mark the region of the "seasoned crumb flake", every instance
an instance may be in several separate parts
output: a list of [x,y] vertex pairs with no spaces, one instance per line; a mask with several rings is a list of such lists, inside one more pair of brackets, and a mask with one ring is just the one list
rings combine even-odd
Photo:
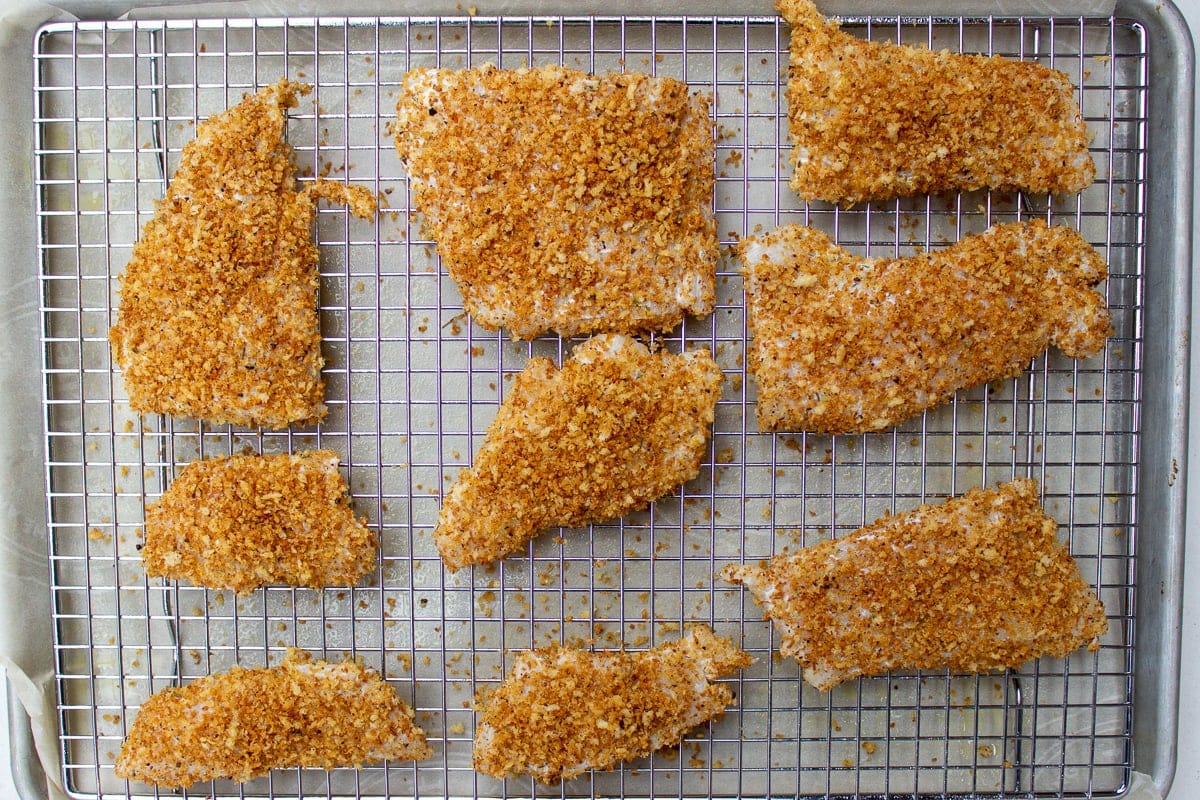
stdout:
[[799,430],[829,433],[861,432],[885,429],[950,399],[956,390],[1018,374],[1052,342],[1070,357],[1086,358],[1101,352],[1113,328],[1103,295],[1093,287],[1106,277],[1107,267],[1100,254],[1073,229],[1038,222],[1002,224],[938,251],[901,259],[863,259],[836,246],[823,232],[799,225],[784,226],[741,243],[751,340],[748,364],[758,383],[757,417],[760,431]]
[[714,682],[751,664],[751,658],[729,640],[716,636],[706,625],[694,625],[681,640],[638,653],[618,652],[593,652],[558,646],[520,653],[509,675],[485,703],[475,739],[474,766],[478,772],[497,778],[527,773],[546,783],[572,778],[588,770],[603,770],[678,743],[690,729],[721,716],[734,699],[730,688]]
[[532,358],[516,379],[497,414],[471,467],[461,472],[445,499],[433,537],[446,565],[452,571],[468,565],[486,563],[515,552],[543,530],[553,526],[577,526],[617,517],[645,506],[698,474],[706,449],[723,375],[706,349],[676,355],[663,351],[652,353],[634,338],[608,333],[579,345],[560,371],[548,358]]
[[822,200],[843,205],[931,192],[980,189],[1021,189],[1037,193],[1072,194],[1093,182],[1096,168],[1088,152],[1089,136],[1067,75],[1039,64],[860,40],[840,30],[837,23],[822,16],[811,0],[777,0],[778,8],[791,27],[791,63],[787,88],[794,173],[790,185],[803,200]]
[[155,693],[141,708],[118,755],[113,771],[118,777],[166,787],[182,788],[200,782],[224,777],[243,782],[267,774],[270,769],[290,767],[332,768],[389,760],[423,759],[433,755],[424,731],[414,723],[412,710],[378,674],[352,661],[336,663],[314,660],[306,652],[291,649],[279,667],[246,669],[240,667]]
[[707,316],[713,308],[718,243],[712,205],[715,151],[708,104],[680,81],[633,73],[596,76],[557,66],[510,71],[489,66],[472,70],[416,69],[405,75],[397,108],[396,147],[411,177],[414,207],[424,214],[423,231],[433,240],[473,319],[487,329],[506,328],[514,338],[531,338],[550,329],[566,336],[614,331],[630,333],[673,329],[686,315]]
[[1103,606],[1082,577],[1068,550],[1055,539],[1056,523],[1040,508],[1036,482],[1023,478],[992,489],[973,489],[963,496],[882,519],[850,535],[772,559],[763,566],[730,565],[721,572],[724,578],[748,587],[781,634],[780,652],[800,662],[806,681],[822,691],[854,677],[878,675],[892,669],[946,668],[970,673],[1014,667],[1041,656],[1063,657],[1084,644],[1095,651],[1108,626]]
[[245,593],[270,582],[309,587],[350,586],[376,565],[376,537],[352,511],[346,485],[338,469],[338,455],[329,451],[310,451],[292,455],[251,455],[209,459],[187,465],[158,502],[147,508],[143,557],[147,574]]
[[349,204],[353,213],[367,218],[375,214],[375,198],[365,189],[321,180],[298,193],[290,147],[284,140],[285,114],[310,87],[282,80],[198,126],[195,140],[186,145],[168,190],[142,235],[121,278],[119,318],[109,335],[134,411],[192,417],[216,423],[278,428],[321,420],[326,413],[317,299],[319,254],[311,236],[318,197]]

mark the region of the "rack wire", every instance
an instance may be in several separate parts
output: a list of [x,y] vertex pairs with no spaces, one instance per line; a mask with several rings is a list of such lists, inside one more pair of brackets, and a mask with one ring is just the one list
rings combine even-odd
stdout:
[[[277,662],[291,645],[378,668],[413,705],[437,752],[428,761],[334,770],[280,770],[248,784],[200,784],[185,796],[948,796],[1116,796],[1130,777],[1141,346],[1143,332],[1144,232],[1148,41],[1135,20],[854,18],[846,24],[860,36],[1040,61],[1066,72],[1078,86],[1100,179],[1079,196],[1053,199],[1004,192],[877,202],[851,210],[798,202],[787,188],[785,100],[788,29],[776,18],[450,18],[133,21],[52,24],[39,31],[35,48],[36,177],[45,362],[46,471],[63,781],[81,798],[153,794],[113,777],[111,766],[127,728],[150,692],[228,668]],[[892,256],[936,248],[1002,221],[1037,217],[1077,227],[1107,258],[1116,333],[1102,356],[1077,362],[1049,352],[1017,378],[963,392],[951,403],[884,433],[852,436],[760,435],[753,422],[755,384],[744,371],[746,324],[740,274],[730,255],[720,261],[717,311],[660,338],[666,348],[709,346],[728,375],[701,476],[643,512],[587,529],[547,534],[499,565],[447,575],[430,540],[441,493],[477,447],[512,378],[533,354],[561,360],[574,344],[550,336],[521,344],[474,327],[410,208],[409,188],[388,131],[402,74],[415,65],[466,67],[487,62],[506,67],[558,63],[593,71],[633,70],[673,76],[710,95],[718,138],[716,205],[722,244],[780,223],[801,221],[821,228],[858,253]],[[114,319],[119,275],[197,122],[284,75],[314,85],[313,100],[290,115],[287,131],[305,180],[324,173],[368,186],[385,198],[377,225],[351,219],[343,209],[320,209],[321,305],[329,416],[321,426],[278,433],[132,414],[105,337]],[[822,694],[801,683],[796,663],[773,656],[771,630],[747,594],[713,576],[725,562],[754,560],[856,529],[881,515],[1024,474],[1042,481],[1045,504],[1108,610],[1110,629],[1099,652],[1031,663],[1006,675],[966,676],[930,671],[859,680]],[[744,644],[756,661],[732,682],[738,706],[672,751],[552,787],[481,777],[471,770],[472,699],[497,684],[516,651],[552,642],[641,649],[675,638],[697,620]],[[382,534],[377,569],[359,587],[321,591],[272,586],[245,597],[145,578],[137,551],[144,511],[186,462],[247,449],[272,453],[317,446],[338,450],[359,512]]]

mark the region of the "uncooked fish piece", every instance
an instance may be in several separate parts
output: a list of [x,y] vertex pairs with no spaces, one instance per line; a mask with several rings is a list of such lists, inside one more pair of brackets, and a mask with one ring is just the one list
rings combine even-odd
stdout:
[[167,192],[136,245],[121,280],[119,318],[109,335],[134,411],[192,417],[216,423],[277,428],[320,420],[326,414],[318,309],[318,251],[311,237],[318,198],[348,203],[353,213],[366,218],[375,214],[375,199],[366,189],[320,180],[298,193],[290,148],[283,138],[286,112],[311,87],[283,80],[197,126],[196,139],[186,145]]
[[414,207],[423,214],[423,233],[435,241],[443,262],[461,291],[465,307],[475,321],[487,329],[506,328],[512,337],[528,339],[551,329],[563,336],[608,332],[634,333],[672,329],[688,314],[706,317],[713,308],[718,242],[712,204],[715,152],[708,103],[680,81],[634,73],[593,75],[557,66],[512,70],[487,66],[465,70],[416,68],[404,77],[397,108],[396,147],[410,175]]
[[147,574],[244,593],[271,582],[316,588],[351,585],[376,566],[376,539],[374,533],[355,517],[335,452],[308,451],[293,455],[245,455],[204,460],[187,465],[160,499],[147,508],[143,557]]
[[854,677],[879,675],[893,669],[947,668],[966,673],[1016,667],[1041,656],[1063,657],[1084,644],[1094,652],[1107,628],[1104,608],[1082,577],[1068,550],[1055,539],[1057,525],[1040,507],[1036,482],[1022,478],[992,489],[975,489],[939,505],[923,505],[911,511],[884,518],[845,537],[776,557],[762,566],[726,566],[721,577],[747,586],[781,635],[780,653],[796,658],[808,683],[823,691]]
[[453,571],[465,566],[490,562],[516,551],[541,532],[552,526],[579,526],[616,517],[641,508],[697,475],[706,450],[723,375],[706,349],[676,355],[663,351],[652,353],[634,338],[606,333],[579,345],[560,370],[546,358],[532,358],[512,385],[469,469],[463,470],[447,494],[433,536],[446,567]]
[[1037,222],[1001,224],[943,249],[904,259],[861,258],[838,247],[822,232],[796,224],[741,242],[751,339],[748,365],[758,384],[757,418],[760,431],[803,430],[830,434],[882,430],[949,400],[958,389],[1017,375],[1052,342],[1067,356],[1082,358],[1100,353],[1113,329],[1104,296],[1093,287],[1107,276],[1104,259],[1073,229]]
[[714,682],[751,664],[751,658],[729,640],[716,636],[706,625],[694,625],[681,640],[640,652],[592,652],[558,645],[519,654],[510,674],[484,703],[474,745],[474,768],[497,779],[527,773],[546,783],[572,778],[588,770],[605,770],[678,743],[689,730],[721,716],[734,699],[730,688]]
[[837,22],[824,18],[811,0],[777,0],[778,8],[791,27],[790,67],[787,91],[790,130],[793,141],[791,188],[803,199],[850,205],[863,201],[942,191],[968,191],[981,188],[1020,189],[1036,193],[1072,194],[1093,182],[1096,168],[1088,152],[1089,136],[1068,76],[1041,64],[860,40],[840,30]]
[[413,711],[377,673],[351,661],[335,663],[312,659],[308,652],[292,649],[277,667],[249,669],[239,667],[154,693],[139,710],[113,767],[117,777],[179,789],[200,782],[224,777],[243,782],[267,774],[271,769],[291,767],[332,768],[389,760],[423,759],[433,754],[424,731],[413,722]]

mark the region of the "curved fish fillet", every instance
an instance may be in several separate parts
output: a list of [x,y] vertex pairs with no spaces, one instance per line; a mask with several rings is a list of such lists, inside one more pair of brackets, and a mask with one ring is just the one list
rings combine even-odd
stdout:
[[778,0],[778,8],[791,27],[791,63],[787,88],[794,173],[790,185],[801,198],[850,205],[863,201],[950,190],[1021,189],[1037,193],[1071,194],[1080,191],[1094,181],[1095,167],[1088,151],[1089,136],[1068,76],[1041,64],[866,41],[851,36],[821,14],[811,0]]
[[196,139],[186,145],[167,192],[141,236],[121,279],[119,317],[109,339],[134,411],[187,416],[218,423],[277,428],[320,420],[326,414],[317,304],[318,252],[311,236],[318,198],[348,203],[353,213],[366,218],[375,214],[375,198],[365,189],[322,180],[298,192],[290,148],[283,138],[286,114],[311,87],[282,80],[197,126]]
[[474,768],[496,779],[526,773],[545,783],[571,778],[589,770],[603,770],[678,743],[689,730],[721,716],[734,699],[729,687],[713,682],[750,664],[750,657],[727,639],[718,637],[705,625],[695,625],[681,640],[641,652],[594,652],[558,646],[520,653],[509,676],[484,703],[474,745]]
[[780,652],[799,661],[806,681],[822,691],[855,677],[879,675],[893,669],[948,668],[965,673],[1010,668],[1042,656],[1063,657],[1084,644],[1095,651],[1108,626],[1103,606],[1081,576],[1068,550],[1055,539],[1056,523],[1041,510],[1035,481],[1017,480],[993,489],[973,489],[963,496],[882,519],[850,535],[772,559],[763,566],[728,565],[721,573],[726,580],[746,585],[781,634]]
[[950,399],[957,390],[1016,375],[1052,343],[1070,357],[1084,358],[1101,352],[1113,328],[1104,296],[1093,287],[1106,278],[1107,266],[1099,254],[1075,230],[1036,221],[998,225],[946,248],[909,258],[878,259],[855,257],[815,229],[792,224],[741,242],[737,250],[743,260],[750,330],[749,368],[758,383],[757,423],[762,431],[801,430],[829,433],[866,432],[888,428]]
[[423,730],[413,722],[413,711],[378,674],[351,661],[336,663],[314,660],[305,651],[291,650],[280,666],[247,670],[241,667],[199,679],[190,684],[157,692],[140,708],[113,768],[118,777],[169,787],[184,787],[203,781],[224,777],[243,782],[265,774],[273,768],[296,767],[332,768],[388,760],[426,759],[431,753]]
[[453,571],[468,565],[486,563],[516,551],[541,532],[552,526],[576,526],[614,518],[642,507],[697,475],[706,449],[723,375],[706,349],[676,355],[663,351],[652,353],[638,341],[620,334],[605,334],[579,345],[560,370],[545,358],[532,358],[515,380],[469,469],[463,470],[445,498],[433,536],[446,566]]
[[705,316],[712,312],[718,244],[712,204],[715,150],[708,103],[680,81],[634,73],[594,75],[557,66],[512,70],[489,66],[465,70],[416,68],[405,75],[397,108],[396,147],[411,178],[414,205],[423,215],[423,231],[432,238],[473,319],[487,329],[506,328],[513,337],[528,339],[551,329],[564,336],[614,331],[632,333],[672,329],[687,315]]
[[345,483],[338,469],[338,456],[330,451],[308,451],[297,454],[251,455],[207,459],[187,465],[159,500],[146,509],[145,543],[141,553],[147,574],[245,593],[265,584],[278,583],[316,588],[351,585],[376,566],[376,537],[352,511]]

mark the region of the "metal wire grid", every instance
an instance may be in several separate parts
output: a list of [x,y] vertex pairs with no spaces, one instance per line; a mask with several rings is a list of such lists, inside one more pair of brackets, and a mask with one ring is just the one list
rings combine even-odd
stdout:
[[[49,527],[64,782],[79,797],[148,793],[114,778],[110,766],[134,714],[150,692],[239,664],[273,663],[293,644],[334,658],[350,654],[379,669],[414,706],[437,751],[428,761],[332,771],[281,770],[251,784],[201,784],[187,796],[618,796],[831,795],[1110,796],[1122,792],[1130,772],[1139,408],[1141,364],[1147,41],[1130,20],[932,19],[851,20],[858,35],[1042,61],[1071,75],[1090,125],[1100,180],[1079,196],[1061,199],[987,193],[871,204],[851,211],[799,203],[785,186],[787,28],[775,18],[472,19],[319,19],[74,23],[44,27],[35,46],[36,160],[45,354]],[[409,213],[409,192],[387,129],[402,72],[418,64],[460,67],[486,62],[508,67],[556,62],[595,71],[630,69],[678,77],[711,94],[718,135],[716,204],[723,243],[782,222],[806,221],[868,255],[901,255],[939,246],[1000,221],[1036,216],[1078,227],[1110,260],[1107,291],[1118,331],[1103,356],[1076,363],[1053,352],[1036,360],[1020,378],[961,393],[954,402],[888,432],[861,436],[761,435],[753,423],[754,383],[744,373],[745,316],[740,275],[728,257],[720,264],[717,312],[661,339],[666,348],[710,346],[728,376],[702,475],[648,510],[611,523],[539,538],[525,555],[449,577],[429,537],[442,489],[478,446],[511,378],[532,354],[563,358],[573,344],[549,337],[521,344],[474,327],[462,315],[460,297]],[[314,84],[313,101],[292,113],[287,132],[304,174],[344,175],[381,193],[386,205],[377,226],[322,208],[317,221],[329,418],[317,428],[275,433],[132,415],[105,341],[116,310],[116,279],[197,121],[284,75]],[[1009,675],[957,676],[935,671],[861,680],[822,694],[802,684],[795,662],[771,656],[771,630],[750,598],[712,577],[719,566],[846,533],[883,514],[1019,475],[1036,476],[1083,572],[1105,601],[1111,625],[1100,652],[1032,663]],[[733,680],[739,706],[672,752],[550,788],[477,776],[470,768],[473,696],[496,685],[514,651],[555,641],[638,649],[673,639],[694,620],[742,642],[757,662]],[[240,450],[279,451],[317,446],[339,451],[358,509],[382,533],[378,568],[360,587],[324,591],[271,587],[244,598],[145,578],[136,549],[144,510],[184,463]]]

